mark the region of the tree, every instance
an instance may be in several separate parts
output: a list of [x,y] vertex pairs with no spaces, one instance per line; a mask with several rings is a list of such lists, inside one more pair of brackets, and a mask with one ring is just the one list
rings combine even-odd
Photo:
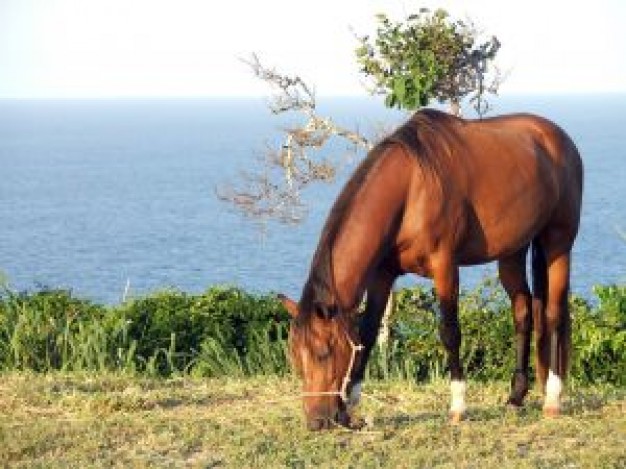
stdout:
[[[495,36],[485,41],[479,41],[479,31],[471,22],[453,21],[445,10],[439,9],[432,13],[426,9],[421,9],[418,14],[408,16],[404,22],[393,22],[383,14],[376,15],[378,25],[374,42],[367,36],[357,37],[356,57],[362,71],[371,82],[369,89],[372,93],[385,95],[385,105],[402,109],[413,109],[427,105],[433,100],[450,103],[451,111],[458,116],[462,99],[468,95],[478,114],[482,116],[489,109],[484,96],[486,92],[496,93],[502,78],[498,70],[490,77],[488,71],[501,45]],[[332,182],[336,173],[337,159],[324,157],[321,151],[330,139],[339,138],[349,143],[355,152],[369,150],[373,145],[373,139],[365,137],[359,132],[341,127],[328,117],[317,114],[315,92],[301,77],[281,74],[274,69],[263,66],[255,54],[250,59],[246,61],[256,76],[269,84],[276,91],[268,106],[273,114],[297,114],[302,123],[285,130],[284,144],[278,149],[268,149],[262,160],[260,168],[243,173],[243,183],[236,187],[231,184],[218,190],[218,197],[233,204],[240,212],[256,219],[268,218],[288,223],[296,223],[302,220],[307,211],[300,194],[312,182]]]
[[487,112],[487,104],[484,98],[485,92],[496,93],[502,77],[497,69],[489,84],[486,83],[488,71],[501,45],[495,35],[483,42],[479,41],[479,32],[472,22],[454,21],[445,10],[439,9],[432,13],[427,9],[421,9],[419,13],[408,16],[404,22],[391,21],[385,14],[377,14],[378,26],[373,40],[368,36],[358,37],[359,45],[355,52],[362,72],[371,82],[370,93],[385,95],[385,104],[389,107],[412,110],[427,105],[434,99],[440,102],[449,102],[453,113],[459,115],[461,99],[472,93],[471,100],[479,116]]
[[301,124],[284,130],[284,142],[279,149],[268,149],[261,161],[261,167],[252,172],[243,172],[243,184],[238,187],[229,185],[218,190],[217,195],[221,200],[232,203],[241,213],[256,219],[268,218],[285,223],[298,223],[303,219],[307,211],[301,200],[301,191],[310,184],[317,182],[330,182],[334,180],[337,166],[337,158],[330,159],[320,156],[322,148],[334,137],[350,144],[353,152],[371,150],[372,142],[358,131],[345,128],[337,124],[329,117],[320,116],[316,111],[317,104],[316,97],[312,87],[308,86],[301,77],[284,75],[271,68],[262,65],[257,55],[253,54],[249,60],[243,60],[249,65],[256,76],[266,82],[275,92],[267,106],[273,114],[294,114]]

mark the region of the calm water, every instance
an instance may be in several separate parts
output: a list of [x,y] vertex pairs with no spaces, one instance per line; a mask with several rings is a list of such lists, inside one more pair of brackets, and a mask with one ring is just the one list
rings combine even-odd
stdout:
[[[263,100],[188,100],[184,101],[102,101],[96,102],[0,101],[0,267],[14,288],[29,288],[38,285],[70,287],[80,295],[107,302],[118,302],[128,279],[131,293],[138,294],[169,286],[196,292],[215,284],[235,284],[258,292],[281,291],[297,296],[304,281],[321,226],[339,186],[314,188],[309,197],[312,202],[309,218],[298,227],[268,224],[262,230],[215,199],[214,188],[225,180],[232,179],[262,151],[266,142],[279,144],[278,121],[267,112]],[[626,96],[564,97],[499,98],[493,112],[534,111],[556,121],[572,135],[583,156],[586,171],[585,196],[581,233],[575,250],[573,290],[588,297],[593,284],[626,282],[626,242],[616,234],[619,228],[626,232],[626,166],[624,144]],[[374,128],[378,122],[400,122],[401,115],[383,110],[377,102],[367,99],[335,99],[322,104],[322,110],[347,125]],[[470,286],[495,266],[462,270],[463,286]],[[401,281],[402,285],[414,283],[411,279]]]

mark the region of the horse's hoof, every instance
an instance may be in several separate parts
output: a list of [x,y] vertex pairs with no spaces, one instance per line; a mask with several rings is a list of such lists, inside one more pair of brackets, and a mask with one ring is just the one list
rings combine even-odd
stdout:
[[560,413],[560,409],[557,407],[544,407],[543,412],[544,417],[549,418],[554,418],[558,417]]
[[452,411],[451,413],[450,411],[450,424],[452,425],[456,425],[460,424],[463,419],[463,413],[459,412]]

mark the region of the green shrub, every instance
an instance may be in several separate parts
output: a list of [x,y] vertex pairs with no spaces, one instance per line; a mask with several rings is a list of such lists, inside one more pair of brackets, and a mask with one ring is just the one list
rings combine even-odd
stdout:
[[285,356],[285,345],[287,334],[288,315],[273,295],[258,296],[249,294],[235,288],[212,288],[194,300],[192,311],[204,318],[205,329],[199,353],[194,368],[194,375],[216,376],[230,374],[252,374],[285,373],[288,367]]
[[197,375],[219,376],[233,373],[232,362],[245,374],[286,372],[285,347],[288,315],[272,296],[255,296],[234,288],[215,287],[200,295],[191,295],[173,290],[159,292],[112,307],[97,305],[87,300],[75,298],[70,291],[45,289],[33,292],[14,293],[6,288],[0,292],[0,370],[27,369],[42,372],[57,370],[119,371],[164,376],[192,371]]
[[13,293],[5,288],[0,294],[0,366],[4,369],[30,369],[36,371],[47,371],[55,369],[71,370],[102,367],[106,366],[110,334],[102,325],[105,308],[85,300],[74,298],[70,291],[46,289],[32,293]]
[[127,335],[120,345],[124,347],[130,341],[136,343],[134,363],[138,370],[142,372],[146,371],[153,375],[166,375],[178,370],[184,369],[193,356],[193,352],[199,348],[202,332],[201,327],[195,317],[190,313],[191,299],[187,294],[175,291],[161,291],[146,297],[131,300],[111,310],[111,315],[116,318],[120,317],[128,324]]
[[[594,291],[597,298],[597,306],[573,295],[570,301],[572,320],[572,342],[571,379],[582,384],[605,383],[626,386],[626,286],[595,286]],[[437,305],[433,290],[417,287],[402,290],[396,293],[393,312],[390,323],[390,336],[387,345],[376,347],[369,365],[369,376],[381,378],[393,377],[414,379],[424,381],[443,374],[447,363],[445,350],[439,339]],[[459,304],[459,318],[462,334],[461,358],[467,375],[472,379],[509,379],[515,367],[514,332],[512,315],[509,300],[497,281],[489,279],[472,291],[462,293]]]
[[[447,356],[444,348],[439,339],[439,322],[437,301],[433,290],[420,287],[403,289],[396,293],[394,300],[394,311],[391,318],[389,343],[385,350],[379,350],[374,354],[375,360],[370,366],[370,374],[383,378],[388,374],[424,381],[443,374],[446,368]],[[459,320],[462,333],[461,357],[467,374],[474,379],[497,379],[508,378],[514,368],[513,341],[513,327],[508,300],[502,289],[492,280],[487,280],[475,290],[462,293],[459,304]],[[382,356],[386,356],[387,363],[381,365],[380,361]],[[407,376],[410,371],[414,376]]]
[[626,385],[626,286],[596,286],[593,291],[598,299],[598,307],[593,307],[586,301],[580,298],[572,298],[572,350],[573,354],[572,367],[572,376],[583,383],[602,382],[617,384],[622,386]]
[[[6,288],[0,290],[0,370],[69,371],[107,371],[165,376],[176,374],[192,374],[196,376],[287,374],[286,345],[289,316],[273,295],[253,295],[236,288],[214,287],[195,295],[173,290],[158,292],[114,306],[105,306],[74,297],[71,291],[46,289],[32,292],[15,293]],[[422,381],[445,374],[447,356],[439,339],[437,309],[434,292],[430,289],[415,287],[396,292],[388,342],[374,350],[368,366],[368,375],[375,378],[401,378]],[[571,299],[573,342],[571,379],[582,384],[602,382],[626,386],[626,286],[598,286],[594,291],[596,298],[590,302],[577,297]],[[463,337],[461,358],[470,379],[508,379],[514,368],[513,325],[508,299],[497,282],[490,279],[472,291],[462,293],[458,309]]]
[[[129,323],[128,336],[137,343],[136,358],[138,370],[158,375],[169,375],[173,373],[192,371],[196,375],[218,376],[232,374],[237,370],[245,374],[252,374],[266,369],[260,368],[262,361],[258,356],[271,348],[273,354],[283,356],[282,344],[277,351],[272,344],[286,340],[285,324],[280,328],[274,324],[286,323],[287,316],[275,299],[268,296],[254,296],[236,288],[214,287],[199,295],[191,295],[176,291],[165,291],[131,301],[117,308],[116,314],[122,316]],[[272,362],[282,362],[281,367],[271,369],[276,372],[285,370],[285,360],[271,356]]]

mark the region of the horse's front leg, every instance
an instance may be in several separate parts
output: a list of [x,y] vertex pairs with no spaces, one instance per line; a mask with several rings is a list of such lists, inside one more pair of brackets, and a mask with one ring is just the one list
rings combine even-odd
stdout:
[[502,284],[510,299],[513,313],[515,332],[516,367],[511,382],[511,391],[507,404],[516,407],[523,406],[523,401],[529,389],[528,374],[531,332],[532,328],[532,299],[526,277],[526,258],[527,246],[514,255],[499,261],[499,276]]
[[437,263],[434,267],[433,274],[435,288],[439,301],[441,314],[440,323],[440,337],[447,351],[451,376],[451,401],[450,414],[452,423],[456,424],[462,419],[466,409],[465,400],[466,384],[460,358],[461,333],[458,321],[459,270],[457,266],[451,261]]
[[349,400],[349,404],[352,408],[359,402],[362,383],[365,374],[365,370],[372,350],[376,342],[383,316],[395,277],[387,272],[379,272],[373,278],[371,282],[367,287],[366,308],[359,325],[359,333],[361,342],[364,348],[354,369],[351,379],[352,385],[350,389]]

